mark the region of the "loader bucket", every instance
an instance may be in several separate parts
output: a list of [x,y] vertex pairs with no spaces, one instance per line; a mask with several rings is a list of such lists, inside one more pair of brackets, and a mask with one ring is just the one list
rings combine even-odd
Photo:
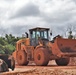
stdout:
[[62,52],[67,53],[65,52],[71,53],[75,53],[76,51],[76,40],[74,39],[66,39],[58,38],[57,41],[58,46]]
[[76,40],[74,39],[66,39],[60,38],[56,38],[54,43],[50,43],[50,45],[52,48],[52,50],[53,54],[54,54],[60,57],[76,57]]

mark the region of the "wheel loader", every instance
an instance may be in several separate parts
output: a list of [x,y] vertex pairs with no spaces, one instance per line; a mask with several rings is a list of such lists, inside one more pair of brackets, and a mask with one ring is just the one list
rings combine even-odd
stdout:
[[56,60],[54,61],[58,64],[57,65],[61,66],[65,66],[68,65],[69,61],[70,61],[70,57],[76,57],[76,40],[74,39],[65,39],[60,36],[59,35],[54,38],[53,40],[49,41],[49,30],[51,29],[47,28],[45,28],[35,27],[37,28],[29,29],[29,34],[30,35],[26,34],[28,36],[24,38],[19,40],[20,41],[17,41],[16,45],[16,49],[14,53],[13,54],[14,57],[18,64],[19,65],[28,65],[29,61],[34,61],[36,65],[40,66],[44,66],[49,64],[47,63],[51,60]]

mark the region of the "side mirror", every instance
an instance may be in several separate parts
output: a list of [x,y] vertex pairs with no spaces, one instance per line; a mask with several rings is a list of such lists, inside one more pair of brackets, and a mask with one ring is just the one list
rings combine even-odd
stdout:
[[50,36],[52,36],[52,30],[50,30]]
[[26,38],[28,38],[28,34],[29,33],[25,32],[26,36]]
[[52,32],[50,32],[50,36],[52,36]]

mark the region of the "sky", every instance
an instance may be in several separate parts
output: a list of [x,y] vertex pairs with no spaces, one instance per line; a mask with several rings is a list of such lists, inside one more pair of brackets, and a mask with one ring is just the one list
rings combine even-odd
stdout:
[[39,27],[50,28],[51,31],[52,29],[53,35],[57,35],[59,34],[63,36],[65,36],[65,33],[68,28],[68,26],[73,25],[74,30],[75,30],[76,20],[76,0],[0,0],[0,36],[4,36],[6,34],[12,34],[16,36],[20,36],[25,32],[27,31],[28,33],[28,30],[35,27]]

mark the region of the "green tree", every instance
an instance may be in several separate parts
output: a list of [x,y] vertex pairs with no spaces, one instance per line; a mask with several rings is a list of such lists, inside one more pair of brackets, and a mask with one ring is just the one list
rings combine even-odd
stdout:
[[20,37],[16,37],[11,34],[5,34],[5,37],[0,37],[0,54],[13,54],[11,53],[15,50],[16,44],[16,42],[20,39],[22,38]]
[[67,27],[68,35],[69,33],[68,37],[69,39],[73,39],[74,37],[72,33],[74,32],[74,26],[72,25],[70,25]]
[[0,43],[0,54],[5,54],[4,48]]
[[4,52],[7,54],[13,54],[11,53],[15,50],[15,46],[14,46],[10,44],[6,45],[4,48]]
[[68,38],[70,39],[73,39],[72,31],[70,29],[69,34]]

